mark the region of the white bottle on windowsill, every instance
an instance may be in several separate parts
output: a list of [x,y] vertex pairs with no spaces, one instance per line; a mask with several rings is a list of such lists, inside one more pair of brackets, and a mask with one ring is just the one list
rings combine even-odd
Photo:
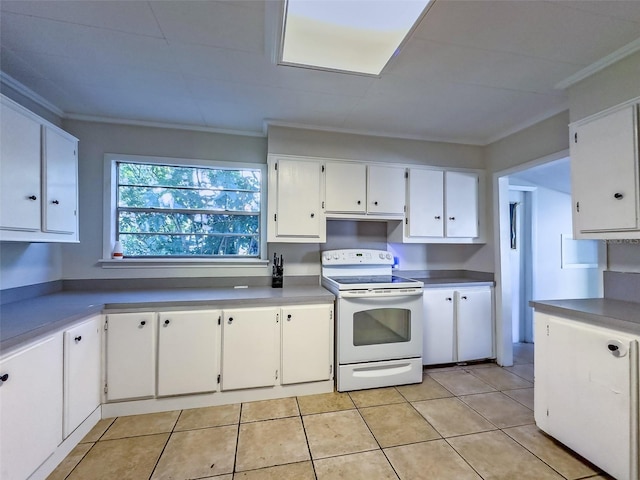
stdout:
[[116,241],[114,247],[112,255],[112,258],[116,260],[122,260],[123,258],[123,251],[122,246],[120,241]]

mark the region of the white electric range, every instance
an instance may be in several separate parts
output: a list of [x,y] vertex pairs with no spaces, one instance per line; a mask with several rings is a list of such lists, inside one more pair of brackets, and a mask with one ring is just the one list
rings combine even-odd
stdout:
[[322,253],[322,285],[336,295],[336,382],[338,391],[345,391],[422,382],[422,325],[423,307],[422,300],[423,286],[421,282],[393,275],[392,270],[394,259],[389,252],[382,250],[358,249],[329,250]]

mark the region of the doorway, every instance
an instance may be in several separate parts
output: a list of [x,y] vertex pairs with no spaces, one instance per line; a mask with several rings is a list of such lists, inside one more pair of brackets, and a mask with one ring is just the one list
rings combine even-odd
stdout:
[[589,265],[572,265],[562,260],[566,255],[565,246],[572,242],[572,207],[568,150],[494,174],[494,189],[497,193],[494,204],[500,216],[496,230],[496,300],[497,360],[500,365],[507,366],[513,363],[513,342],[533,343],[533,311],[529,304],[530,300],[545,300],[602,297],[602,272],[606,265],[606,248],[603,242],[580,240],[576,242],[594,242],[598,244],[587,248],[597,252],[597,260]]

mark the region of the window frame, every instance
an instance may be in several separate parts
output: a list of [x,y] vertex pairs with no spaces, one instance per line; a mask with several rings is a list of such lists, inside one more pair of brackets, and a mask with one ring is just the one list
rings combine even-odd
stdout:
[[[119,154],[106,153],[104,157],[103,239],[101,263],[140,264],[179,264],[196,266],[200,264],[249,265],[263,264],[267,262],[267,237],[266,233],[267,211],[267,165],[262,163],[235,162],[214,160]],[[117,162],[166,165],[181,167],[194,167],[239,169],[245,168],[261,170],[260,209],[259,219],[260,225],[259,243],[260,247],[260,255],[256,257],[234,257],[226,256],[222,257],[184,256],[148,257],[134,257],[117,260],[112,260],[112,252],[115,244],[117,233],[117,167]]]

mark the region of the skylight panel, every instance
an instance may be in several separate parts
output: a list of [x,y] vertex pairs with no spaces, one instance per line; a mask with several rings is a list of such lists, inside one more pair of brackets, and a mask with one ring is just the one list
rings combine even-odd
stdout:
[[385,66],[396,53],[407,36],[425,13],[431,0],[287,0],[285,4],[284,21],[281,49],[281,64],[301,66],[309,68],[349,72],[370,75],[379,75]]

